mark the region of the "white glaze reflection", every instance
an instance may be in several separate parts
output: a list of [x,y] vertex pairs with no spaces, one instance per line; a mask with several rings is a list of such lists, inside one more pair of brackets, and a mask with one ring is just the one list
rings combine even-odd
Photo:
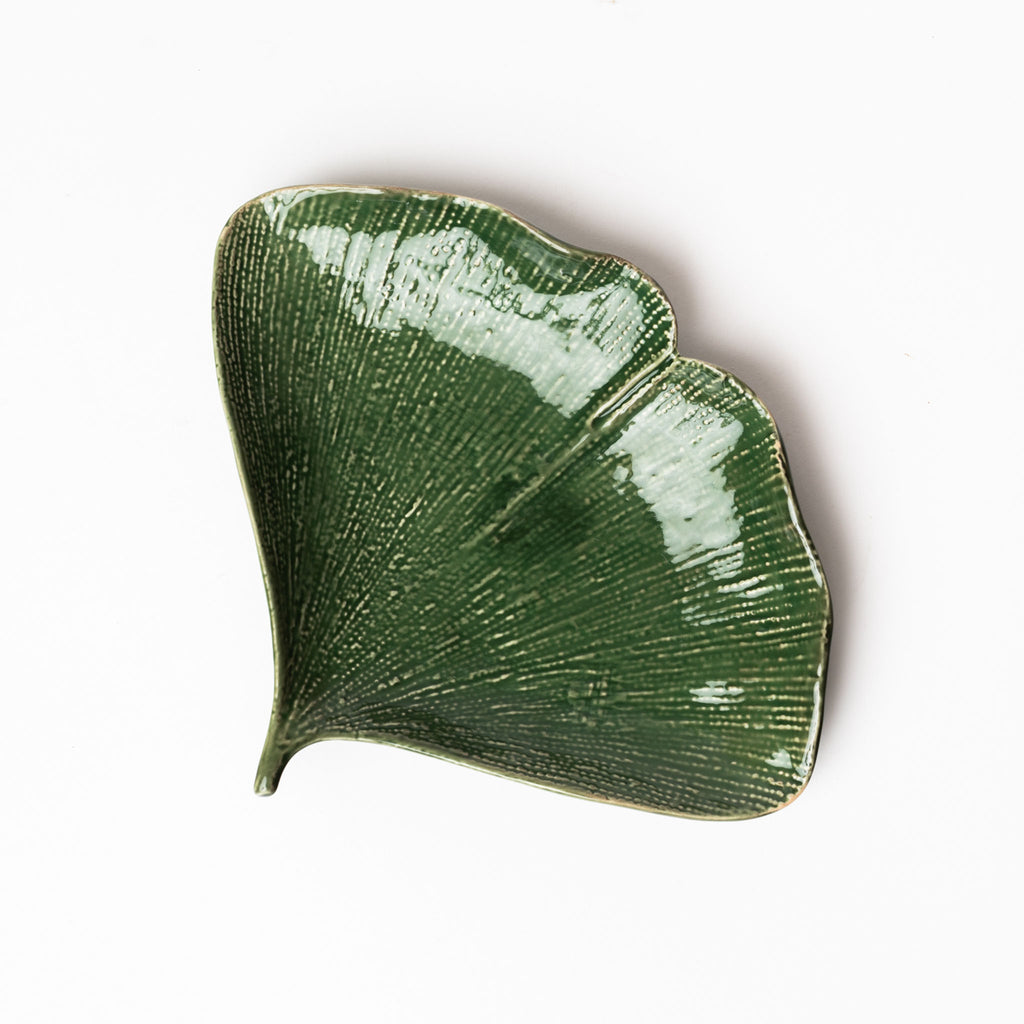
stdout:
[[305,245],[321,272],[343,278],[341,302],[351,309],[359,324],[394,334],[409,326],[464,352],[492,360],[526,376],[540,397],[568,416],[577,411],[626,364],[643,340],[644,310],[634,288],[637,274],[625,266],[616,281],[589,290],[560,293],[536,291],[521,281],[515,268],[501,260],[479,236],[465,226],[401,238],[395,229],[373,235],[326,224],[288,230],[277,206],[267,210],[278,234]]
[[728,488],[721,462],[736,445],[743,431],[742,423],[712,409],[687,402],[673,388],[662,391],[637,412],[607,453],[630,458],[632,483],[659,520],[668,552],[675,563],[687,563],[706,552],[721,553],[721,560],[714,566],[716,578],[730,578],[739,572],[743,563],[742,544],[739,540],[742,520],[734,504],[734,492]]
[[732,705],[742,701],[744,692],[742,687],[728,684],[720,680],[714,680],[701,687],[689,689],[694,703],[718,705]]

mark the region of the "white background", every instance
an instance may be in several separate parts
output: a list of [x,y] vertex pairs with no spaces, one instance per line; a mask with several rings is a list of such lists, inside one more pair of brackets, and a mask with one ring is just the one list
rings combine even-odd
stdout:
[[[1016,1012],[1020,956],[1021,502],[1020,398],[1024,257],[1021,28],[1014,2],[439,2],[20,4],[4,15],[2,208],[2,749],[5,775],[0,822],[0,1018],[20,1021],[578,1021],[1007,1020]],[[837,623],[818,768],[804,796],[782,813],[744,824],[699,823],[586,803],[383,746],[325,742],[298,755],[272,800],[250,790],[273,693],[271,639],[258,562],[216,385],[208,311],[214,242],[235,207],[271,187],[316,182],[396,184],[463,193],[505,206],[559,238],[626,257],[658,279],[678,310],[682,350],[728,368],[757,390],[780,422],[802,508],[832,585]]]

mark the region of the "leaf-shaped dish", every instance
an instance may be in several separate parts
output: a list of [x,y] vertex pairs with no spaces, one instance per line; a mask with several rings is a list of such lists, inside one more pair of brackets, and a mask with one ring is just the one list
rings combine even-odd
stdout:
[[219,375],[257,538],[272,612],[277,690],[256,790],[272,793],[287,760],[304,745],[330,737],[374,740],[408,747],[581,796],[694,818],[742,818],[773,811],[799,794],[811,770],[818,736],[830,624],[827,586],[793,500],[778,435],[767,411],[745,386],[719,369],[676,355],[674,314],[656,283],[620,259],[568,247],[491,204],[404,189],[333,186],[283,189],[258,198],[234,213],[221,238],[216,259],[214,316]]

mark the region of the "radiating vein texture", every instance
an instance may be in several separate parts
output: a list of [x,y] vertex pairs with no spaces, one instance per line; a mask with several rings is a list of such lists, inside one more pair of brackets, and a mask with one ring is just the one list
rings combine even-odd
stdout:
[[493,206],[462,198],[392,189],[321,187],[280,190],[243,206],[224,229],[216,262],[215,329],[221,381],[272,607],[277,693],[256,789],[272,793],[287,760],[302,746],[327,737],[370,739],[413,748],[563,791],[668,813],[707,818],[749,817],[779,808],[802,790],[812,766],[818,734],[830,622],[827,588],[793,501],[776,430],[766,410],[746,388],[724,372],[676,355],[674,320],[666,298],[651,280],[619,259],[568,248]]

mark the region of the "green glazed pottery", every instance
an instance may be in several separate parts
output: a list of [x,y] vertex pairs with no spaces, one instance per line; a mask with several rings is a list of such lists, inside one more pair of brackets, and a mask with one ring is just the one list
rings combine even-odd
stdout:
[[242,206],[225,227],[216,256],[214,315],[219,374],[271,604],[277,688],[256,790],[272,793],[290,756],[326,737],[373,740],[421,751],[582,797],[697,818],[745,818],[776,810],[801,792],[812,769],[820,724],[830,625],[827,587],[793,499],[779,438],[768,412],[748,389],[722,370],[676,355],[674,318],[667,299],[651,279],[619,258],[574,249],[485,202],[402,189],[331,186],[281,189]]

